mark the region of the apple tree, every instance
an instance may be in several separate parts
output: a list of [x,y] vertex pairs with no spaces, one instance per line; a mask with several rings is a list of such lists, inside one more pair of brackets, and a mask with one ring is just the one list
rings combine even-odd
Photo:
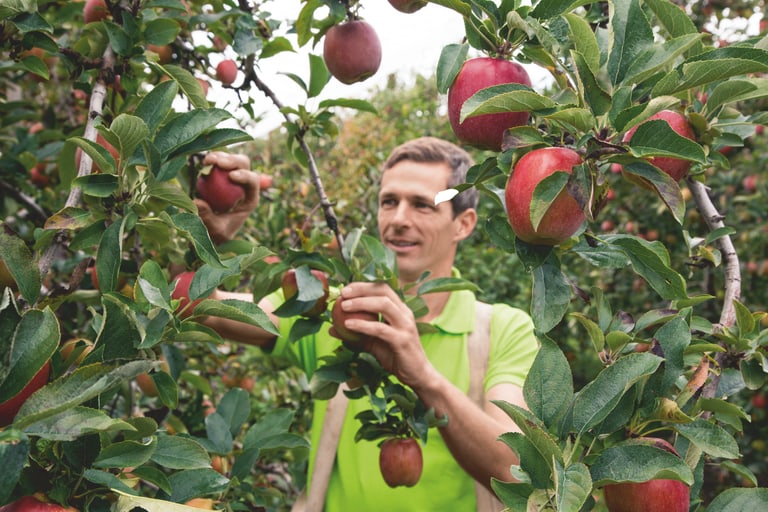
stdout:
[[[297,488],[280,484],[296,476],[268,471],[270,459],[299,464],[306,455],[307,439],[289,429],[296,424],[291,409],[268,410],[247,391],[240,351],[200,321],[214,315],[274,330],[264,312],[248,301],[205,299],[215,287],[249,287],[257,298],[277,288],[286,269],[263,239],[218,244],[210,238],[194,203],[205,153],[250,141],[248,122],[211,102],[209,86],[233,92],[246,116],[259,117],[266,101],[285,118],[280,136],[303,173],[291,186],[315,199],[325,233],[292,229],[274,208],[264,221],[273,241],[296,240],[299,248],[287,255],[334,269],[335,248],[354,230],[336,216],[340,199],[327,193],[324,155],[340,132],[340,107],[378,113],[368,101],[340,98],[286,105],[260,74],[259,63],[304,46],[310,50],[305,73],[289,75],[310,101],[319,97],[332,76],[346,83],[364,79],[376,71],[378,44],[364,20],[366,0],[306,0],[290,21],[273,18],[267,2],[175,0],[88,0],[84,2],[7,0],[0,5],[0,73],[3,89],[0,158],[3,228],[0,233],[1,327],[0,407],[3,417],[0,504],[41,492],[50,502],[101,511],[113,506],[168,510],[200,498],[259,507],[283,507]],[[765,37],[754,36],[722,45],[693,21],[718,19],[704,2],[681,7],[667,0],[619,0],[608,2],[433,0],[429,8],[448,8],[464,21],[467,39],[446,46],[436,67],[436,88],[449,96],[456,83],[470,84],[448,107],[452,122],[494,132],[492,144],[456,131],[457,141],[489,148],[462,187],[478,187],[496,205],[481,222],[493,245],[519,260],[530,277],[530,307],[542,348],[524,388],[529,410],[498,403],[524,430],[502,438],[522,459],[512,471],[517,483],[493,482],[497,494],[512,509],[591,510],[603,496],[651,483],[686,490],[676,505],[719,510],[763,506],[768,499],[749,467],[741,464],[737,441],[749,412],[731,397],[765,386],[765,313],[741,300],[740,227],[713,198],[713,187],[730,164],[723,148],[742,146],[766,121],[768,54]],[[596,229],[620,189],[639,198],[637,216],[672,220],[678,235],[674,244],[624,229]],[[535,92],[521,75],[491,84],[464,72],[475,58],[539,66],[552,74],[551,90]],[[556,335],[566,330],[586,342],[598,371],[579,387]],[[714,462],[739,475],[747,485],[704,499],[704,469]],[[327,33],[359,38],[370,59],[355,60],[338,48],[320,56],[319,45]],[[638,284],[633,296],[610,293],[606,272],[632,272]],[[576,205],[577,225],[564,232],[556,221],[563,201]],[[413,13],[428,2],[391,2],[396,9]],[[697,268],[670,257],[680,247]],[[682,168],[683,177],[668,172],[670,161]],[[703,223],[689,224],[689,211],[695,211]],[[262,362],[265,381],[275,370]]]

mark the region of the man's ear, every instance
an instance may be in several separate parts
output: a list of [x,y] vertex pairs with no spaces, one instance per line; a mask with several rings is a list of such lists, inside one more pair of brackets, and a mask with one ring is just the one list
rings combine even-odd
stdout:
[[473,232],[477,222],[477,214],[476,210],[472,208],[468,208],[457,215],[454,220],[456,226],[455,239],[457,242],[465,239]]

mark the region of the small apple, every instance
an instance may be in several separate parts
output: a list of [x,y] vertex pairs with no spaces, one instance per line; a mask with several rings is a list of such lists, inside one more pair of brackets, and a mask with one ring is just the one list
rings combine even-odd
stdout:
[[236,80],[238,72],[238,67],[234,60],[226,59],[218,63],[216,70],[216,77],[223,85],[228,86],[232,84]]
[[[327,310],[329,291],[328,281],[325,273],[316,269],[310,269],[311,274],[321,282],[324,292],[322,296],[316,300],[314,304],[303,313],[302,316],[311,317],[317,317]],[[298,289],[295,269],[289,269],[283,276],[281,284],[285,300],[287,300],[297,295],[299,291]]]
[[343,310],[341,305],[344,301],[340,295],[334,303],[331,314],[333,327],[338,337],[343,341],[344,345],[353,350],[358,349],[365,338],[365,336],[355,331],[349,329],[344,325],[347,319],[359,319],[371,321],[378,321],[378,316],[370,312],[359,311],[353,312],[348,312]]
[[[136,376],[135,380],[139,388],[143,394],[149,397],[156,397],[159,395],[159,391],[155,382],[151,374],[146,372]],[[162,358],[160,367],[158,371],[161,371],[170,374],[170,368],[166,360]]]
[[[654,157],[647,160],[653,165],[669,175],[674,181],[679,182],[687,173],[693,163],[687,160],[669,157]],[[663,110],[651,116],[647,121],[656,120],[661,120],[666,121],[671,128],[678,134],[691,140],[695,140],[695,134],[688,120],[679,112],[668,110]],[[631,128],[623,137],[623,142],[627,143],[630,142],[639,125]],[[646,188],[651,188],[646,180],[637,177],[633,175],[629,179]]]
[[518,238],[528,243],[536,245],[557,245],[569,238],[579,229],[585,220],[585,215],[574,198],[566,190],[562,190],[552,203],[534,231],[531,219],[531,203],[535,188],[541,181],[555,172],[560,171],[571,174],[573,167],[582,164],[582,158],[575,150],[562,147],[547,147],[528,152],[516,163],[507,183],[505,193],[507,214],[512,228]]
[[756,191],[757,187],[758,176],[755,174],[751,174],[747,176],[742,180],[742,185],[747,193],[753,193]]
[[18,291],[18,286],[16,282],[5,263],[1,258],[0,261],[0,292],[5,288],[9,288],[13,291]]
[[332,26],[325,34],[323,50],[323,59],[330,73],[343,84],[350,84],[363,81],[375,74],[380,65],[382,54],[381,44],[375,31],[371,25],[362,20],[354,20]]
[[161,64],[166,64],[171,62],[173,57],[173,51],[170,45],[156,45],[148,44],[147,49],[157,54]]
[[382,476],[387,485],[394,488],[400,486],[412,487],[419,481],[423,466],[423,458],[421,448],[416,440],[412,438],[390,438],[382,443],[379,455],[379,465]]
[[480,115],[459,122],[461,109],[466,100],[482,89],[501,84],[516,83],[531,86],[530,78],[523,66],[510,60],[486,57],[477,57],[465,62],[456,77],[448,92],[448,113],[451,126],[456,137],[463,142],[481,148],[501,151],[505,131],[510,128],[525,125],[529,118],[529,112],[510,112]]
[[760,392],[754,395],[749,399],[753,407],[759,409],[765,409],[768,404],[768,398],[765,393]]
[[60,505],[61,504],[41,500],[37,494],[33,495],[24,496],[9,504],[0,507],[0,512],[78,512],[78,510],[73,507]]
[[245,190],[243,186],[233,182],[229,178],[229,171],[214,165],[208,174],[198,176],[196,184],[196,188],[198,196],[209,204],[213,211],[217,213],[222,213],[230,211],[245,199]]
[[86,338],[78,337],[74,338],[71,338],[60,345],[60,356],[63,361],[75,365],[80,364],[87,355],[89,353],[93,350],[94,344],[92,341]]
[[11,424],[19,410],[30,395],[45,385],[48,381],[50,375],[51,367],[50,361],[47,361],[42,367],[22,389],[15,395],[4,402],[0,403],[0,428]]
[[200,303],[202,299],[200,299],[190,302],[189,295],[190,286],[195,274],[195,271],[186,271],[176,276],[174,280],[175,286],[171,296],[172,299],[179,300],[179,304],[176,310],[176,312],[184,318],[189,317],[193,312],[195,307]]
[[83,11],[84,21],[88,23],[100,21],[105,18],[110,14],[106,4],[105,0],[86,0]]
[[412,13],[417,11],[427,5],[428,0],[389,0],[389,2],[395,9],[404,13]]

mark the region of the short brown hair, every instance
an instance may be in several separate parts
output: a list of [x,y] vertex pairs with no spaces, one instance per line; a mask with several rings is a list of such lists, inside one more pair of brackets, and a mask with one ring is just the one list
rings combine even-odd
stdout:
[[[464,150],[453,143],[434,137],[426,136],[410,140],[402,144],[394,149],[384,164],[383,171],[390,169],[401,161],[410,161],[424,163],[444,163],[448,165],[451,171],[448,182],[449,188],[466,182],[467,171],[474,163],[471,156]],[[471,187],[456,195],[451,201],[454,216],[465,210],[477,207],[479,194],[476,188]]]

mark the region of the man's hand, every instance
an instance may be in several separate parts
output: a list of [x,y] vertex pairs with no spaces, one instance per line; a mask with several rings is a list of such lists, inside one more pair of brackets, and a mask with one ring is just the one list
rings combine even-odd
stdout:
[[215,165],[224,170],[229,170],[228,177],[232,182],[243,186],[245,190],[245,198],[232,211],[218,214],[213,212],[210,206],[204,200],[197,198],[194,201],[198,208],[199,216],[208,229],[211,238],[216,244],[232,239],[245,221],[258,205],[260,185],[260,175],[250,170],[250,162],[247,156],[240,154],[234,154],[218,151],[207,153],[203,161],[203,165]]
[[436,371],[427,358],[420,341],[415,318],[411,310],[386,283],[353,282],[342,289],[341,294],[343,298],[342,308],[346,311],[364,311],[381,315],[383,321],[374,321],[351,318],[344,323],[347,328],[365,335],[366,339],[361,342],[364,350],[374,355],[384,369],[396,376],[403,383],[410,386],[418,393],[418,388],[432,379]]

